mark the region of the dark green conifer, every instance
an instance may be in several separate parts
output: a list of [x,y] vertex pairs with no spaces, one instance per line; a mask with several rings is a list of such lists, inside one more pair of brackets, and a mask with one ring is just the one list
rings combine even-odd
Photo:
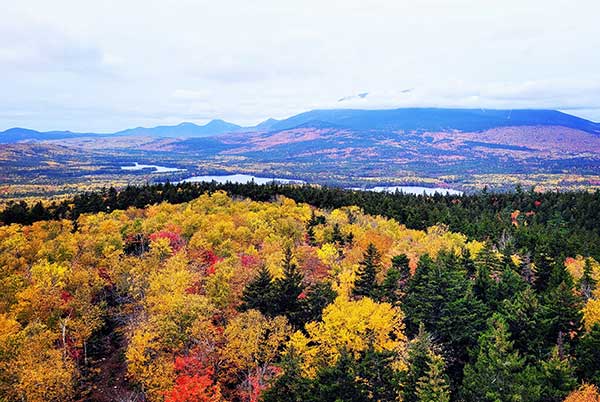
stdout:
[[249,282],[243,290],[242,301],[240,308],[241,311],[245,311],[253,309],[260,311],[264,316],[272,316],[275,314],[276,310],[274,303],[275,289],[272,276],[266,266],[262,266],[259,271],[257,276]]
[[442,357],[434,353],[430,352],[430,359],[426,374],[418,380],[416,388],[416,400],[419,402],[449,402],[450,400],[449,380],[444,371],[445,369],[445,363]]
[[376,276],[380,268],[381,260],[381,256],[374,244],[370,243],[365,252],[362,260],[359,264],[359,266],[353,292],[355,296],[360,296],[369,297],[375,299],[378,297],[379,291],[376,280]]

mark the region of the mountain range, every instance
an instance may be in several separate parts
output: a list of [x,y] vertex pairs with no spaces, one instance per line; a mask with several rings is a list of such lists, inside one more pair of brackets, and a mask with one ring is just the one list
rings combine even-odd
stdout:
[[132,136],[166,138],[191,138],[208,137],[231,133],[275,132],[297,128],[333,128],[355,130],[381,130],[411,132],[437,132],[444,131],[477,132],[500,127],[545,126],[558,126],[600,135],[600,124],[554,110],[518,109],[510,110],[420,108],[403,108],[386,110],[366,110],[348,109],[314,110],[298,114],[282,120],[269,119],[255,126],[244,127],[218,119],[213,120],[203,126],[188,122],[171,126],[165,125],[148,128],[142,127],[132,128],[108,134],[88,133],[79,133],[68,131],[54,131],[42,132],[24,128],[12,128],[0,133],[0,143],[12,143],[26,141],[42,141],[74,138],[122,136]]
[[[180,180],[190,176],[230,173],[249,173],[264,177],[296,178],[312,183],[358,187],[405,184],[450,187],[466,191],[486,186],[502,188],[519,183],[554,189],[600,188],[600,124],[554,110],[492,110],[470,109],[404,108],[388,110],[359,110],[353,109],[313,110],[280,120],[270,119],[252,127],[244,127],[220,120],[214,120],[205,125],[189,123],[148,128],[138,127],[109,134],[77,133],[66,131],[40,132],[16,127],[0,134],[0,163],[0,184],[11,182],[27,185],[34,180],[38,184],[103,182],[107,183],[156,180]],[[153,169],[123,170],[120,166],[132,166],[137,162],[142,165],[159,165],[178,169],[147,177]]]

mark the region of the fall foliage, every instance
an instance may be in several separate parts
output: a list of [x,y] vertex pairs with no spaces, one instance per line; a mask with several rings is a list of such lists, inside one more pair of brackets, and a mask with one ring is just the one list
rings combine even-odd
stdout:
[[0,401],[30,401],[111,400],[111,383],[124,398],[152,401],[279,401],[283,395],[295,401],[327,400],[338,393],[343,400],[382,401],[401,399],[406,401],[509,400],[588,400],[596,390],[592,384],[574,392],[577,383],[598,384],[600,369],[594,364],[600,331],[600,310],[596,281],[599,271],[597,261],[587,256],[562,256],[513,247],[510,238],[500,243],[478,241],[439,225],[413,230],[390,218],[367,215],[358,207],[318,209],[281,196],[267,203],[236,198],[219,191],[185,202],[79,215],[76,220],[37,221],[27,226],[16,224],[0,226]]

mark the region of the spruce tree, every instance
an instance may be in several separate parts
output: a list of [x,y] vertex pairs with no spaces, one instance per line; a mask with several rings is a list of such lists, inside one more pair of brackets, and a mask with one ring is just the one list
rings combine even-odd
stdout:
[[581,298],[573,291],[572,287],[563,282],[561,284],[548,290],[543,297],[542,316],[543,321],[542,325],[546,330],[546,334],[545,341],[546,345],[554,345],[561,333],[565,336],[568,341],[572,338],[568,334],[576,333],[579,329],[581,324],[582,316],[581,310],[583,306]]
[[280,367],[283,372],[268,389],[264,391],[261,397],[261,402],[305,402],[310,394],[310,380],[303,377],[299,359],[296,354],[293,348],[290,348],[283,357]]
[[545,353],[544,346],[546,330],[543,327],[543,320],[541,306],[538,297],[535,292],[530,286],[523,290],[519,292],[512,298],[503,301],[499,307],[499,313],[503,316],[513,340],[515,349],[531,361],[537,361]]
[[592,296],[593,291],[596,289],[597,282],[593,277],[593,272],[591,263],[590,258],[586,259],[582,276],[579,282],[580,291],[586,303]]
[[404,292],[410,276],[409,260],[405,254],[392,257],[392,264],[387,272],[381,287],[381,300],[392,303],[397,303],[401,298]]
[[578,375],[586,381],[594,384],[600,387],[600,324],[596,323],[580,340],[576,350],[576,365]]
[[541,390],[540,401],[547,402],[561,402],[571,391],[577,387],[577,378],[568,358],[560,356],[559,347],[555,347],[553,350],[549,359],[541,362],[540,373],[539,377],[540,379]]
[[401,376],[401,392],[403,402],[417,402],[417,385],[419,380],[425,375],[431,359],[431,354],[433,343],[431,339],[431,335],[425,331],[425,327],[422,323],[419,327],[419,334],[409,343],[407,353],[407,364],[408,368]]
[[476,271],[476,267],[475,263],[472,258],[470,252],[466,247],[462,249],[460,261],[461,261],[461,265],[466,272],[467,276],[467,277],[471,278],[475,275]]
[[302,307],[302,302],[299,297],[304,290],[303,282],[303,276],[298,269],[297,265],[293,261],[293,255],[290,247],[286,247],[284,254],[284,258],[282,262],[283,266],[283,276],[275,281],[274,291],[275,293],[274,300],[276,315],[285,315],[292,325],[298,326],[300,323],[300,318]]
[[416,387],[416,400],[419,402],[450,402],[450,392],[448,383],[449,381],[447,376],[444,371],[445,367],[445,363],[442,357],[434,353],[430,352],[430,356],[427,373],[418,380]]
[[554,260],[546,254],[542,253],[534,259],[536,281],[535,282],[535,287],[538,292],[544,292],[549,288],[553,270]]
[[475,362],[465,365],[462,391],[464,400],[471,401],[535,401],[539,401],[539,386],[535,386],[535,381],[530,378],[532,370],[525,365],[525,360],[518,352],[513,350],[513,344],[509,339],[508,326],[500,316],[494,316],[490,321],[489,329],[480,337]]
[[312,226],[308,226],[307,231],[306,240],[307,238],[307,243],[312,246],[315,246],[316,244],[315,234],[314,230],[314,226],[310,225]]
[[243,311],[254,309],[259,311],[266,316],[271,316],[275,315],[276,309],[274,303],[275,289],[272,276],[266,266],[262,266],[259,271],[256,277],[247,284],[243,291],[242,298],[242,303],[239,309]]
[[359,264],[359,266],[353,292],[355,296],[362,296],[377,299],[379,292],[376,280],[376,276],[381,264],[381,256],[374,244],[370,243],[365,252],[362,260]]
[[492,275],[499,274],[503,268],[503,264],[501,260],[497,255],[490,243],[486,243],[482,250],[478,253],[475,259],[475,265],[478,270],[483,268]]

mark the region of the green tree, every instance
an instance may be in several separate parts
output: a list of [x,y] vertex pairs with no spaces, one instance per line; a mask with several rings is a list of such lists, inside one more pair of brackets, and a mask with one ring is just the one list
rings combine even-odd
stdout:
[[600,387],[600,324],[596,323],[591,329],[591,330],[582,337],[576,349],[576,366],[578,375],[586,381],[594,384]]
[[279,367],[283,370],[283,374],[280,375],[262,395],[262,402],[305,402],[310,393],[310,380],[302,376],[300,361],[291,347],[284,356]]
[[505,402],[522,401],[539,401],[539,386],[535,385],[534,377],[530,368],[526,366],[524,358],[520,356],[519,352],[513,350],[513,344],[509,339],[508,326],[501,316],[496,315],[490,319],[489,329],[481,335],[474,362],[465,366],[462,392],[464,400],[473,401]]
[[540,380],[541,390],[540,401],[545,402],[561,402],[571,391],[577,387],[577,380],[574,369],[571,365],[569,359],[560,355],[559,347],[555,347],[549,359],[541,362],[540,373]]
[[591,263],[589,258],[586,259],[582,276],[579,281],[579,287],[582,295],[585,301],[589,300],[592,296],[593,291],[596,289],[597,282],[593,277],[593,272]]
[[286,247],[283,262],[283,276],[274,281],[274,307],[277,315],[283,315],[287,317],[290,323],[298,328],[301,322],[302,302],[300,296],[304,290],[303,281],[303,276],[300,272],[297,266],[293,261],[293,255],[290,247]]
[[419,328],[419,334],[409,343],[407,353],[407,365],[408,369],[401,374],[401,382],[402,388],[401,392],[403,402],[414,402],[418,401],[417,394],[417,385],[419,380],[424,376],[431,361],[433,343],[431,339],[431,335],[425,331],[425,327],[422,323]]
[[450,392],[448,383],[449,381],[447,376],[444,371],[445,367],[445,363],[442,357],[430,352],[430,359],[426,375],[421,377],[417,383],[416,390],[417,402],[450,402]]
[[376,276],[380,268],[381,260],[381,256],[374,244],[370,243],[365,251],[362,262],[360,261],[353,292],[355,296],[363,296],[377,299],[379,292],[376,280]]
[[392,257],[392,264],[386,273],[384,280],[381,287],[381,300],[392,303],[397,303],[401,298],[405,290],[410,277],[409,258],[404,254]]
[[272,317],[276,311],[274,303],[275,289],[272,276],[266,266],[262,266],[259,271],[257,276],[249,282],[243,290],[242,303],[239,308],[241,311],[245,311],[253,309],[260,311],[263,315]]

